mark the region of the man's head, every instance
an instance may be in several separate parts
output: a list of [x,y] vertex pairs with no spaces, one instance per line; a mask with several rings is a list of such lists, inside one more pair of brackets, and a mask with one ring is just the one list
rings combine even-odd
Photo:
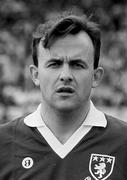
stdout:
[[72,16],[67,16],[69,17],[63,18],[54,24],[54,21],[46,25],[41,26],[34,35],[33,46],[33,55],[34,65],[30,65],[30,70],[32,77],[33,81],[37,86],[39,85],[41,90],[43,102],[47,105],[55,109],[65,111],[70,111],[87,107],[88,108],[90,99],[91,89],[97,87],[101,79],[103,73],[103,69],[98,66],[99,57],[100,53],[100,31],[94,23],[87,21],[86,17]]
[[63,37],[67,36],[68,34],[72,34],[74,35],[80,32],[81,31],[83,31],[87,33],[91,39],[94,47],[94,69],[96,69],[98,67],[100,55],[100,48],[101,44],[100,37],[100,31],[97,24],[91,21],[84,15],[80,16],[74,15],[68,15],[64,16],[61,16],[55,19],[49,21],[44,24],[39,25],[36,30],[33,34],[33,61],[36,66],[38,66],[38,51],[37,53],[39,42],[42,41],[42,46],[43,44],[44,48],[50,48],[55,41],[60,38]]

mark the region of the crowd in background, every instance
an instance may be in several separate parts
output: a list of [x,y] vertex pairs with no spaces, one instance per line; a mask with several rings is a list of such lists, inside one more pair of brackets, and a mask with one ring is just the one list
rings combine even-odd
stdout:
[[127,48],[127,1],[125,0],[117,1],[119,0],[65,0],[53,0],[36,0],[38,1],[31,0],[27,1],[23,0],[1,0],[0,3],[0,123],[4,123],[17,117],[33,111],[40,100],[40,95],[38,89],[35,88],[29,76],[28,66],[32,63],[31,50],[31,35],[36,25],[45,22],[49,17],[57,15],[58,12],[74,7],[76,11],[83,11],[100,24],[101,24],[102,34],[101,65],[105,68],[105,73],[103,81],[100,86],[93,93],[93,100],[96,105],[101,107],[108,113],[115,115],[124,120],[127,120]]

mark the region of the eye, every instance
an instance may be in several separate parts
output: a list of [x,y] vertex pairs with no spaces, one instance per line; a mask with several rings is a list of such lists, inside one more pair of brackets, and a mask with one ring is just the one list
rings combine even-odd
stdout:
[[76,63],[74,66],[78,68],[83,68],[85,67],[81,64]]
[[52,68],[59,68],[62,64],[62,62],[57,60],[53,61],[50,61],[47,65],[47,67]]
[[51,63],[47,65],[49,66],[47,67],[54,67],[52,68],[59,67],[59,64],[57,63]]
[[71,65],[72,68],[79,69],[84,69],[85,68],[84,64],[77,62],[72,62]]

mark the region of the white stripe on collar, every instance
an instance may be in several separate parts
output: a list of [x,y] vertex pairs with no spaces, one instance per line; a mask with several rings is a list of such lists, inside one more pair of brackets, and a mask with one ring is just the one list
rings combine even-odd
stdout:
[[[90,105],[90,109],[88,114],[82,125],[83,126],[91,126],[106,127],[107,123],[107,121],[103,112],[102,112],[97,109],[96,108],[93,104],[91,100]],[[40,111],[41,111],[41,104],[40,104],[35,112],[32,113],[25,117],[24,122],[27,126],[32,127],[39,127],[46,126],[43,120],[42,119]]]

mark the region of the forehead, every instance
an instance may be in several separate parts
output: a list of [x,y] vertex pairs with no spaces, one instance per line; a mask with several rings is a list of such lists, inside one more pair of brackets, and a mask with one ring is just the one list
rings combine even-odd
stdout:
[[60,39],[55,40],[55,41],[51,46],[49,49],[45,49],[42,45],[42,42],[40,42],[38,49],[38,56],[42,58],[44,57],[44,58],[56,57],[65,57],[65,56],[69,58],[92,58],[93,60],[94,49],[93,44],[91,39],[87,33],[81,31],[81,32],[75,35],[68,34],[67,36],[59,38]]

